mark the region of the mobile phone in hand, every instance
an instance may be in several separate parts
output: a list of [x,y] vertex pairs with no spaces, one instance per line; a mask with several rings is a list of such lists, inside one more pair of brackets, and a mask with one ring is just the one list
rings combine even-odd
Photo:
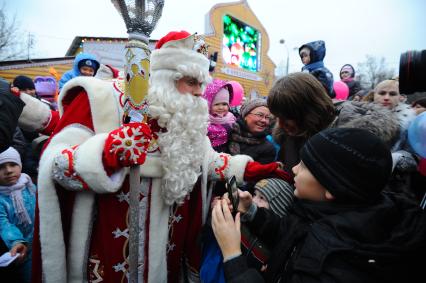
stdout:
[[226,183],[226,187],[228,194],[228,198],[230,199],[232,206],[232,214],[235,215],[238,211],[239,198],[239,194],[235,176],[232,176]]

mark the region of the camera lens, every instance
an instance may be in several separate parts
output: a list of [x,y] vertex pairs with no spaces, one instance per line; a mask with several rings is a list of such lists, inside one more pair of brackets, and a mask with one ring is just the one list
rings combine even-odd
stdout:
[[400,93],[405,94],[411,94],[415,92],[421,92],[426,91],[426,50],[419,51],[415,51],[411,50],[401,54],[400,60],[399,73],[399,85]]

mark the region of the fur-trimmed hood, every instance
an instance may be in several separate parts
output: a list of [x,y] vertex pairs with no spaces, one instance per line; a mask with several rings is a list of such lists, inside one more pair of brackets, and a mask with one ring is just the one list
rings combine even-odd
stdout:
[[408,129],[409,126],[412,120],[415,119],[416,115],[415,111],[413,110],[411,106],[404,103],[399,103],[395,108],[391,110],[397,118],[402,132]]
[[203,94],[203,98],[207,99],[209,112],[211,112],[211,109],[214,99],[219,91],[223,88],[226,88],[229,92],[229,102],[231,102],[233,97],[233,88],[231,84],[226,81],[218,79],[215,79],[207,85],[205,90]]
[[[390,147],[399,139],[401,130],[402,130],[400,121],[394,112],[377,104],[366,102],[347,101],[342,103],[338,103],[336,106],[336,118],[330,127],[345,127],[366,129],[382,139]],[[282,144],[284,142],[286,135],[284,131],[278,127],[278,122],[273,131],[273,135],[274,139],[278,144]]]
[[392,111],[375,103],[351,101],[343,103],[336,107],[338,117],[333,124],[333,127],[344,127],[366,129],[382,139],[390,147],[399,139],[400,133],[400,124],[396,115],[394,115]]

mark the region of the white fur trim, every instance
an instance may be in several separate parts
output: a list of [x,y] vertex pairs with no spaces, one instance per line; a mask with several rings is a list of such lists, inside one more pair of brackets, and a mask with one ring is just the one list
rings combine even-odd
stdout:
[[[204,224],[207,218],[208,213],[210,206],[210,202],[208,198],[209,192],[207,192],[207,180],[208,176],[212,176],[216,175],[207,171],[215,168],[209,168],[209,164],[215,163],[215,160],[220,159],[220,153],[217,152],[212,148],[211,143],[207,136],[204,145],[205,157],[203,161],[202,168],[202,183],[201,181],[202,199],[203,203],[202,204],[202,223]],[[244,174],[247,163],[253,161],[252,157],[244,155],[229,156],[229,161],[228,170],[224,170],[226,180],[227,179],[235,176],[238,184],[242,184],[244,181]],[[214,179],[209,181],[215,181]]]
[[[230,156],[228,153],[229,157],[229,167],[228,165],[229,170],[224,170],[225,178],[229,178],[235,176],[238,184],[244,183],[244,174],[247,163],[253,161],[251,157],[247,155],[240,155]],[[216,159],[220,159],[219,155],[223,153],[215,152],[211,145],[210,141],[207,136],[206,138],[205,148],[206,156],[208,159],[208,163],[204,162],[203,166],[213,163]],[[212,176],[215,174],[210,174],[208,175]]]
[[205,56],[200,53],[196,52],[192,50],[188,50],[181,48],[162,48],[154,50],[151,54],[151,58],[150,67],[151,71],[164,70],[162,69],[177,71],[182,72],[183,75],[193,77],[203,81],[201,82],[207,81],[209,77],[209,60]]
[[144,164],[140,165],[140,176],[142,177],[157,178],[161,178],[164,176],[164,172],[161,159],[159,156],[151,156],[147,155],[146,159]]
[[117,171],[114,178],[109,177],[104,169],[102,158],[105,141],[108,135],[106,134],[99,134],[90,138],[78,147],[75,153],[74,160],[76,173],[86,182],[90,189],[98,193],[112,193],[116,192],[120,189],[125,178],[127,171],[123,168]]
[[[89,129],[79,126],[70,125],[64,129],[53,138],[40,159],[39,174],[38,185],[40,189],[38,191],[39,215],[40,219],[40,233],[41,253],[44,282],[66,282],[67,275],[65,253],[65,248],[62,227],[61,214],[59,206],[59,201],[57,196],[52,174],[55,156],[61,153],[63,149],[68,148],[72,145],[83,143],[87,139],[94,134]],[[84,238],[84,233],[79,235]]]
[[392,112],[397,116],[399,124],[400,124],[401,132],[403,132],[408,129],[409,126],[411,122],[415,119],[416,115],[415,111],[413,110],[411,106],[404,103],[399,103],[393,110],[392,108]]
[[230,157],[229,166],[230,167],[229,174],[231,176],[226,176],[228,177],[235,176],[238,184],[239,183],[240,184],[244,182],[244,174],[247,163],[253,161],[253,160],[250,156],[244,155],[236,155]]
[[169,234],[168,227],[168,223],[170,206],[166,205],[161,194],[161,179],[154,178],[152,182],[151,197],[151,201],[149,206],[150,212],[149,235],[149,244],[148,249],[149,255],[148,278],[148,283],[167,283],[167,245]]
[[[75,171],[78,173],[91,189],[97,193],[113,193],[119,190],[128,172],[128,168],[122,168],[115,172],[112,176],[108,176],[105,170],[104,170],[102,158],[105,141],[107,134],[99,134],[89,139],[76,150],[74,162],[75,162]],[[164,175],[160,157],[147,156],[144,164],[140,166],[140,173],[141,177],[160,178]]]
[[68,283],[78,283],[85,282],[87,277],[87,256],[86,252],[90,249],[90,234],[94,211],[94,206],[95,196],[93,192],[86,191],[77,193],[74,203],[70,235],[70,242],[69,244],[67,261],[68,265]]
[[86,77],[80,76],[71,80],[64,85],[59,96],[58,104],[61,117],[63,114],[63,100],[69,95],[73,93],[77,90],[83,88],[87,93],[89,100],[94,129],[96,133],[107,133],[119,127],[121,122],[122,110],[120,106],[118,92],[116,92],[113,86],[113,83],[105,81],[92,77]]
[[22,113],[19,118],[18,123],[19,121],[19,126],[26,130],[33,131],[39,131],[44,129],[48,124],[51,118],[51,111],[49,107],[44,103],[37,99],[27,94],[22,92],[20,96],[21,100],[25,103]]

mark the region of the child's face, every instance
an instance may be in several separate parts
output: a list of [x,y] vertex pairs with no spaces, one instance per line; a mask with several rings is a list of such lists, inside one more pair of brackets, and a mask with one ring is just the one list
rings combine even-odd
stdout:
[[268,209],[270,208],[269,203],[263,194],[257,189],[256,189],[254,193],[253,200],[252,198],[253,203],[255,203],[257,207],[262,207]]
[[225,102],[221,102],[213,105],[211,109],[212,114],[216,114],[218,116],[223,117],[228,113],[229,109],[229,107],[227,103]]
[[351,77],[351,73],[349,71],[345,70],[341,72],[340,75],[341,79],[347,79]]
[[80,72],[82,76],[94,76],[95,72],[93,68],[89,66],[83,66],[80,68]]
[[292,168],[293,173],[295,174],[294,181],[295,190],[294,192],[294,196],[300,199],[305,199],[315,201],[324,201],[328,200],[326,197],[326,190],[317,180],[303,163],[302,160],[299,164]]
[[424,107],[421,105],[420,104],[416,104],[413,108],[416,113],[416,115],[420,115],[422,113],[426,111],[426,107]]
[[303,48],[300,52],[300,54],[299,54],[301,58],[303,64],[306,65],[310,63],[310,50],[307,48]]
[[19,179],[21,175],[21,168],[18,164],[11,162],[7,162],[0,165],[0,185],[5,186],[10,186],[15,184]]

